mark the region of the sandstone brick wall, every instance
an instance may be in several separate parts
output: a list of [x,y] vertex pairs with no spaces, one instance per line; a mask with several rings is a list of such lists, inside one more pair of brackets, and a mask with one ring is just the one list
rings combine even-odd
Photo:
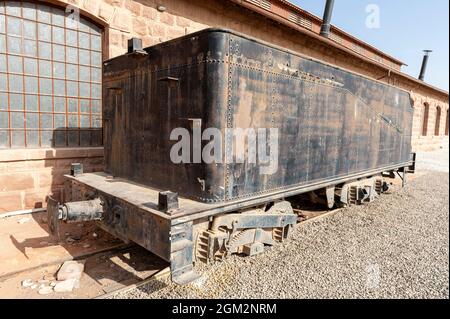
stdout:
[[[142,0],[63,0],[61,1],[78,7],[82,9],[84,13],[88,13],[107,28],[108,56],[112,57],[120,55],[126,52],[127,46],[127,40],[132,37],[142,38],[144,47],[149,46],[188,34],[208,27],[214,24],[214,18],[218,14],[196,6],[195,2],[179,0],[174,1]],[[163,4],[167,7],[167,12],[159,12],[157,8],[159,4]],[[206,4],[210,1],[200,1]]]
[[[414,151],[431,151],[440,148],[449,148],[449,137],[446,133],[446,124],[449,107],[448,101],[438,100],[419,94],[413,94],[414,109],[413,130],[412,142]],[[436,126],[437,108],[441,107],[441,112],[439,124],[439,133],[437,136],[435,130]],[[424,120],[425,114],[424,115],[425,104],[428,104],[429,108],[428,117],[428,121]],[[426,135],[423,135],[423,130],[424,122],[427,122],[427,130]]]
[[[388,76],[370,64],[357,62],[351,57],[317,42],[292,30],[244,9],[236,5],[232,5],[226,0],[48,0],[48,2],[63,6],[70,5],[79,8],[82,15],[92,18],[95,22],[104,27],[104,60],[125,53],[127,49],[127,40],[132,37],[142,38],[144,47],[165,41],[209,27],[222,27],[238,31],[306,55],[373,78],[382,78],[386,82],[409,91],[413,90],[406,81]],[[0,151],[0,212],[29,208],[45,204],[45,197],[53,191],[56,195],[61,191],[63,174],[68,173],[70,162],[83,162],[87,171],[99,171],[103,169],[102,149],[81,149],[8,150]],[[428,88],[414,86],[415,95],[415,115],[413,137],[414,150],[427,150],[448,145],[448,137],[444,136],[446,113],[448,109],[448,95],[437,93]],[[426,102],[430,104],[429,135],[425,137],[420,136],[422,105]],[[442,105],[441,132],[439,137],[434,136],[435,105]],[[158,5],[164,5],[167,11],[161,12],[157,10]]]
[[64,179],[64,174],[70,174],[70,163],[83,163],[85,172],[103,171],[103,147],[97,148],[50,149],[5,150],[0,150],[0,213],[5,212],[31,208],[45,207],[46,199],[47,195],[52,194],[59,199],[63,187]]
[[[350,57],[331,53],[325,48],[314,45],[303,38],[298,33],[284,29],[254,14],[250,14],[243,9],[236,6],[231,6],[225,0],[169,0],[163,1],[151,0],[68,0],[99,18],[107,24],[109,45],[108,56],[112,57],[125,53],[127,48],[127,40],[132,37],[142,38],[144,47],[168,40],[209,27],[224,27],[254,36],[261,39],[318,59],[334,64],[373,78],[381,78],[373,69],[355,62]],[[448,108],[448,96],[443,99],[441,94],[430,94],[429,90],[421,91],[414,87],[417,92],[412,94],[419,100],[415,105],[415,116],[413,134],[413,143],[415,151],[435,149],[448,144],[448,136],[445,136],[445,120]],[[421,136],[422,120],[422,107],[424,103],[430,104],[429,131],[427,136]],[[440,136],[434,136],[434,118],[437,104],[442,107]],[[399,86],[408,91],[413,91],[409,86],[393,78],[385,77],[384,81],[390,84]],[[158,4],[163,4],[167,9],[164,13],[157,10]]]

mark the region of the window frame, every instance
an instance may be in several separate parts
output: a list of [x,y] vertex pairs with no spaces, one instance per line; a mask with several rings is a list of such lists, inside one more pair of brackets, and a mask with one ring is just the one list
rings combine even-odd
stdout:
[[[107,58],[105,40],[106,28],[85,15],[80,16],[80,24],[74,31],[77,36],[77,44],[72,46],[68,41],[67,34],[71,27],[68,23],[69,19],[64,7],[45,2],[34,2],[29,1],[0,1],[0,16],[4,21],[4,31],[5,47],[0,54],[6,61],[5,70],[0,69],[0,73],[6,76],[6,86],[0,94],[0,98],[6,103],[0,106],[0,140],[0,149],[103,146],[102,99],[102,82],[103,60]],[[89,80],[83,79],[79,75],[73,83],[67,77],[68,65],[76,65],[79,72],[82,67],[80,59],[75,63],[68,60],[66,54],[67,48],[73,48],[78,52],[83,49],[78,39],[81,34],[88,38],[89,62]],[[77,118],[77,125],[73,127],[69,126],[69,99],[77,99],[77,110],[74,114]],[[8,50],[8,40],[17,38],[21,45],[20,52],[12,53]],[[39,38],[39,25],[45,25],[50,32],[49,42]],[[15,32],[17,36],[8,31],[9,19],[16,23],[17,18],[21,30]],[[51,48],[49,57],[41,58],[38,50],[41,45]],[[36,49],[34,56],[27,54],[24,44],[34,42]],[[71,98],[68,91],[71,83],[78,87]],[[21,61],[14,64],[17,72],[10,71],[9,60]],[[65,74],[56,74],[57,64],[62,64]],[[47,62],[50,66],[50,74],[44,75],[39,68],[43,65],[42,70],[48,69]],[[57,134],[64,134],[64,142],[57,143]],[[62,62],[56,60],[54,54],[61,51]],[[44,21],[40,18],[39,12],[45,12],[48,20]],[[11,99],[16,99],[18,107],[13,106]],[[1,120],[7,113],[6,126]],[[73,140],[68,139],[70,134],[78,136]],[[35,68],[34,74],[29,73],[30,68]],[[92,61],[97,54],[97,64]],[[81,138],[87,136],[85,131],[89,131],[89,138]],[[81,96],[81,87],[86,96]],[[64,105],[59,110],[56,105]],[[64,34],[55,34],[62,30]],[[44,103],[50,104],[44,109]],[[25,28],[29,29],[25,36]],[[9,79],[21,78],[15,81]],[[48,91],[42,91],[45,86]],[[48,124],[51,116],[51,126]],[[22,123],[17,122],[22,117]],[[93,77],[92,72],[98,73]],[[65,116],[64,122],[60,119]],[[34,29],[34,34],[29,32]],[[10,87],[14,84],[14,90]],[[89,108],[85,107],[88,102]]]
[[422,110],[422,123],[421,136],[425,136],[424,137],[428,135],[428,131],[429,113],[429,107],[430,109],[429,103],[425,102],[423,105]]

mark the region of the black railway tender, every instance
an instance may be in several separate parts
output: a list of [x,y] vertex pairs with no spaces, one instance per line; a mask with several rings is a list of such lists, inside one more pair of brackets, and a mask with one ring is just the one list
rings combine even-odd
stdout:
[[[49,224],[52,232],[58,232],[58,220],[70,222],[96,220],[105,230],[126,241],[135,242],[171,263],[172,280],[182,285],[198,277],[193,270],[195,261],[218,260],[232,253],[255,254],[263,251],[265,246],[284,240],[298,219],[292,204],[303,193],[331,208],[337,205],[351,205],[372,201],[389,187],[383,177],[398,174],[405,182],[406,174],[414,171],[415,158],[411,151],[411,136],[413,111],[409,94],[402,90],[227,30],[208,29],[142,50],[137,39],[130,40],[128,53],[104,62],[103,87],[103,117],[105,160],[105,172],[84,173],[81,164],[73,164],[62,204],[50,198],[48,202]],[[241,140],[235,132],[246,132]],[[200,155],[205,153],[210,155],[208,161]],[[183,141],[186,132],[190,135]]]

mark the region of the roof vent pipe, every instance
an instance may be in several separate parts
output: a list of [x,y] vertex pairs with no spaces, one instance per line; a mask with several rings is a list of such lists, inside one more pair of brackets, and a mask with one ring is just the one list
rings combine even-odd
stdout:
[[431,50],[424,50],[424,55],[422,64],[419,77],[419,80],[424,81],[426,70],[430,54],[433,51]]
[[332,13],[334,5],[334,0],[327,0],[323,17],[323,22],[321,28],[320,35],[326,37],[327,39],[330,35],[331,23]]

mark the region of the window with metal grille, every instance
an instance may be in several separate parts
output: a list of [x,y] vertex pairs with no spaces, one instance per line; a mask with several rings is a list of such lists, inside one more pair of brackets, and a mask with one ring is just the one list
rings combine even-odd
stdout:
[[445,130],[445,135],[448,136],[449,134],[449,111],[448,109],[446,115]]
[[330,39],[340,44],[344,43],[343,42],[343,39],[338,35],[332,32],[330,34]]
[[101,116],[102,30],[91,22],[81,17],[77,20],[63,9],[40,3],[21,1],[0,1],[0,148],[91,146],[97,146],[102,144]]
[[379,56],[375,54],[374,53],[373,60],[375,60],[376,62],[383,63],[383,59]]
[[429,111],[429,105],[428,103],[424,103],[423,107],[422,120],[422,136],[427,136],[428,132]]
[[271,2],[266,0],[247,0],[247,1],[263,8],[267,10],[271,10]]
[[312,30],[312,21],[298,15],[296,13],[290,12],[288,16],[288,20],[290,20],[290,21],[306,28],[310,30]]
[[358,45],[354,43],[352,45],[354,51],[362,55],[366,54],[365,53],[365,52],[364,48],[359,45]]
[[441,107],[439,106],[437,106],[436,110],[435,127],[435,136],[439,136],[440,135],[440,131],[441,113]]

